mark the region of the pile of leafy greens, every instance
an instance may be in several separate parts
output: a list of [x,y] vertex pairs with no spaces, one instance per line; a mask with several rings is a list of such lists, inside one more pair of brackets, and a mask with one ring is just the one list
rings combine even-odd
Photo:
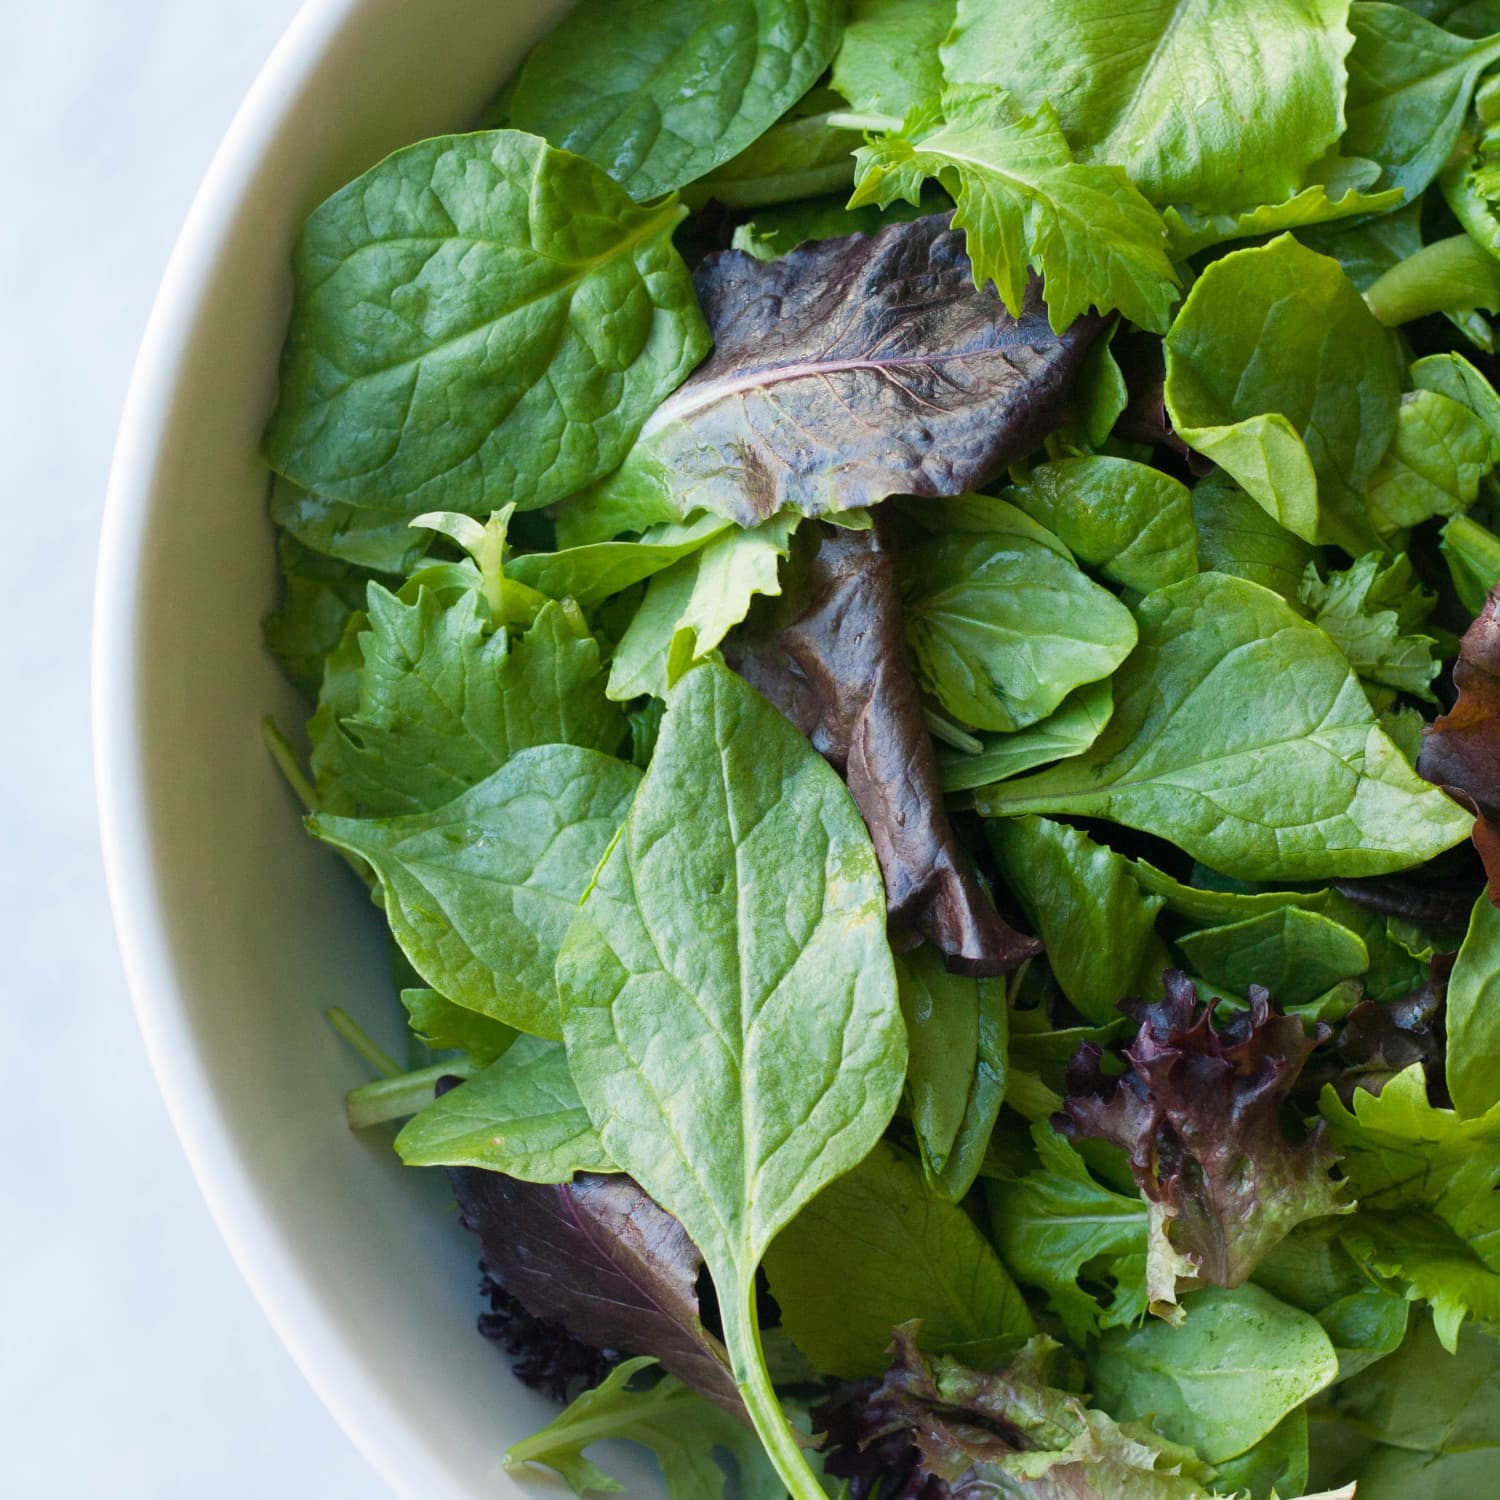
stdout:
[[1361,1500],[1489,1497],[1500,1453],[1500,578],[1500,364],[1500,3],[1362,0],[582,0],[522,63],[475,130],[399,149],[320,205],[301,232],[279,398],[265,439],[284,590],[265,637],[309,707],[305,744],[270,737],[317,838],[339,852],[387,924],[407,1055],[395,1062],[341,1011],[333,1019],[383,1076],[349,1096],[355,1125],[397,1121],[403,1162],[446,1169],[484,1264],[484,1327],[565,1410],[509,1459],[552,1468],[579,1494],[620,1488],[591,1445],[613,1436],[649,1447],[675,1500],[1284,1497],[1358,1482]]

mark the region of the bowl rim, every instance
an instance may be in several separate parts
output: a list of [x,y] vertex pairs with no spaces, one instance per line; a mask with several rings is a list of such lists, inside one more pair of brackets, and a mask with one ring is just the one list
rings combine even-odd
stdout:
[[156,1083],[194,1178],[240,1275],[302,1375],[366,1462],[398,1494],[445,1493],[444,1474],[393,1393],[345,1348],[335,1322],[311,1291],[291,1244],[254,1187],[192,1032],[167,926],[156,898],[158,851],[144,792],[146,768],[140,709],[145,664],[137,647],[136,622],[143,607],[142,570],[173,403],[220,262],[257,166],[283,126],[288,104],[312,84],[361,8],[361,0],[304,0],[254,79],[209,164],[165,267],[129,380],[109,474],[96,564],[91,646],[91,709],[95,796],[112,922],[136,1019]]

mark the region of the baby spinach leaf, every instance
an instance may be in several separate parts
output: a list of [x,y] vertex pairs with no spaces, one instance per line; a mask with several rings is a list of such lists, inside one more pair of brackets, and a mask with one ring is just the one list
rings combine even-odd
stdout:
[[1447,161],[1456,142],[1480,73],[1500,58],[1500,35],[1472,41],[1460,39],[1399,5],[1358,2],[1349,7],[1349,23],[1356,40],[1349,58],[1348,127],[1341,144],[1345,152],[1378,161],[1383,169],[1382,186],[1399,186],[1410,200],[1422,192]]
[[[1145,1201],[1113,1191],[1094,1180],[1075,1148],[1048,1123],[1030,1127],[1041,1167],[1013,1181],[991,1181],[985,1186],[991,1232],[1006,1266],[1022,1282],[1040,1288],[1074,1339],[1081,1344],[1100,1329],[1138,1323],[1147,1313],[1145,1282],[1148,1218]],[[1079,1284],[1081,1279],[1112,1292],[1108,1304]]]
[[1468,930],[1453,966],[1446,991],[1446,1080],[1455,1109],[1462,1118],[1486,1115],[1500,1100],[1500,913],[1483,893],[1474,906]]
[[1408,371],[1414,389],[1432,391],[1458,402],[1479,418],[1491,436],[1491,461],[1500,463],[1500,395],[1486,377],[1468,360],[1458,353],[1442,353],[1415,360]]
[[[770,1288],[792,1338],[818,1369],[849,1380],[883,1372],[894,1326],[920,1319],[919,1341],[928,1352],[955,1354],[988,1368],[1016,1349],[1034,1331],[1031,1317],[1014,1283],[964,1208],[931,1195],[918,1163],[883,1142],[859,1165],[824,1188],[775,1239],[765,1259]],[[848,1256],[849,1245],[858,1245],[858,1255]]]
[[706,509],[751,526],[787,508],[809,515],[862,507],[897,493],[927,496],[960,494],[1026,454],[1064,417],[1068,386],[1100,324],[1084,318],[1059,338],[1047,326],[1035,284],[1018,319],[1009,316],[994,293],[974,287],[961,236],[937,216],[888,226],[877,233],[805,245],[770,263],[733,251],[710,256],[695,280],[715,340],[714,353],[673,396],[657,408],[621,469],[589,495],[587,504],[664,519]]
[[859,133],[833,123],[832,116],[842,108],[842,101],[828,89],[816,89],[736,156],[697,181],[686,196],[694,206],[714,200],[734,208],[755,208],[798,201],[828,193],[847,193],[854,178],[854,152],[861,140]]
[[537,1183],[568,1183],[576,1173],[614,1171],[576,1091],[561,1043],[525,1035],[486,1069],[441,1096],[407,1123],[396,1139],[395,1149],[408,1166],[470,1166]]
[[704,1255],[716,1286],[736,1381],[783,1480],[798,1500],[821,1497],[777,1404],[762,1360],[754,1310],[754,1273],[769,1244],[820,1188],[860,1162],[879,1138],[897,1102],[905,1075],[906,1047],[885,929],[885,895],[869,838],[836,774],[781,715],[729,671],[706,662],[687,673],[669,695],[658,748],[624,825],[579,909],[557,963],[569,1057],[577,1085],[609,1155],[680,1221]]
[[[1357,217],[1382,214],[1398,205],[1404,196],[1398,187],[1370,194],[1346,183],[1336,193],[1324,182],[1315,182],[1279,203],[1263,204],[1233,212],[1203,213],[1186,206],[1169,205],[1162,214],[1169,234],[1169,251],[1174,260],[1180,261],[1218,244]],[[1375,176],[1380,171],[1371,164]]]
[[1235,1458],[1266,1436],[1285,1416],[1337,1377],[1337,1358],[1327,1336],[1314,1319],[1251,1284],[1232,1289],[1210,1288],[1191,1295],[1185,1303],[1186,1317],[1178,1326],[1155,1320],[1134,1331],[1115,1330],[1104,1335],[1094,1367],[1098,1400],[1121,1421],[1151,1417],[1157,1430],[1172,1441],[1189,1445],[1213,1464]]
[[1007,1072],[1008,1011],[1004,984],[996,979],[954,975],[946,969],[941,953],[929,944],[896,956],[898,992],[908,1037],[909,1057],[906,1088],[928,1190],[941,1199],[956,1203],[970,1190],[982,1164],[1004,1095]]
[[584,0],[528,55],[509,103],[510,123],[596,162],[638,200],[646,201],[700,178],[750,145],[808,90],[829,63],[839,39],[842,6],[835,0],[720,0],[709,8],[688,0]]
[[1202,569],[1244,578],[1295,602],[1308,564],[1314,559],[1310,545],[1277,523],[1263,507],[1251,499],[1222,469],[1201,481],[1192,491],[1192,509],[1198,537],[1199,556]]
[[534,1317],[556,1323],[594,1347],[628,1354],[649,1348],[669,1371],[725,1411],[743,1420],[744,1416],[722,1343],[703,1327],[696,1288],[704,1261],[682,1227],[627,1176],[584,1174],[571,1183],[533,1184],[490,1171],[460,1166],[449,1171],[464,1227],[480,1236],[484,1269]]
[[951,715],[982,730],[1013,731],[1045,718],[1078,686],[1110,676],[1135,646],[1136,628],[1128,609],[1081,573],[1057,538],[1006,502],[995,500],[985,505],[990,530],[982,533],[955,532],[933,536],[903,554],[900,569],[909,641],[915,657],[919,681]]
[[553,744],[520,751],[488,778],[434,811],[381,820],[313,816],[308,825],[316,837],[366,858],[379,876],[392,932],[419,975],[451,1000],[535,1035],[558,1037],[562,1030],[552,969],[575,907],[622,821],[641,775],[635,768],[590,749]]
[[1225,468],[1283,527],[1310,542],[1333,542],[1358,555],[1369,532],[1362,496],[1396,431],[1399,396],[1398,372],[1389,339],[1339,266],[1284,235],[1262,247],[1234,252],[1210,264],[1193,287],[1167,337],[1166,407],[1181,438]]
[[1022,730],[989,738],[980,752],[939,755],[943,790],[949,794],[971,790],[1083,752],[1098,738],[1114,710],[1110,682],[1106,679],[1078,688],[1048,717]]
[[1087,1019],[1105,1025],[1118,1018],[1117,1003],[1127,994],[1155,991],[1171,961],[1154,929],[1162,898],[1145,894],[1132,876],[1130,862],[1076,830],[1043,818],[1007,818],[989,827],[1002,870],[1043,939],[1052,971],[1063,993]]
[[326,774],[337,777],[341,791],[364,815],[384,817],[433,810],[490,775],[517,751],[535,745],[569,743],[606,753],[617,749],[625,731],[621,712],[606,700],[598,644],[585,630],[575,608],[546,604],[530,631],[490,630],[489,609],[476,589],[446,606],[424,587],[409,604],[375,584],[368,592],[368,627],[357,636],[361,657],[355,706],[328,731],[321,759]]
[[1478,615],[1484,608],[1486,599],[1500,579],[1500,537],[1468,516],[1460,515],[1450,519],[1442,529],[1440,547],[1461,604],[1470,615]]
[[942,91],[944,79],[938,49],[953,23],[956,0],[852,0],[847,25],[832,67],[831,84],[855,110],[905,118],[911,109]]
[[516,131],[428,139],[395,153],[327,200],[308,220],[296,247],[294,297],[278,405],[264,441],[271,467],[330,501],[360,502],[411,518],[435,506],[481,514],[509,500],[529,510],[569,495],[618,464],[649,414],[698,362],[709,342],[686,269],[670,240],[683,211],[673,198],[640,207],[593,165]]
[[1369,511],[1377,533],[1383,540],[1435,516],[1447,516],[1466,508],[1477,496],[1480,480],[1493,464],[1493,438],[1483,422],[1461,403],[1432,390],[1418,389],[1401,397],[1397,429],[1389,451],[1369,479]]
[[1174,478],[1147,465],[1116,457],[1094,456],[1056,460],[1033,467],[1024,483],[1007,492],[1007,498],[1059,537],[1082,562],[1118,584],[1146,593],[1196,573],[1198,548],[1189,490]]
[[1026,112],[1001,88],[968,85],[947,88],[939,102],[918,106],[899,130],[861,148],[857,154],[856,189],[849,206],[885,205],[899,197],[918,203],[924,179],[935,178],[957,203],[952,226],[965,229],[976,285],[992,281],[1011,316],[1020,316],[1026,299],[1029,264],[1044,278],[1044,295],[1052,328],[1060,332],[1091,306],[1102,312],[1118,309],[1131,321],[1159,332],[1164,330],[1177,297],[1178,279],[1164,251],[1166,232],[1159,216],[1119,167],[1076,163],[1050,103]]
[[519,1034],[508,1025],[455,1004],[432,989],[409,987],[401,989],[400,997],[413,1033],[419,1041],[435,1051],[461,1049],[476,1068],[484,1068],[493,1063],[513,1045]]
[[1045,98],[1056,104],[1063,128],[1088,159],[1117,163],[1156,202],[1186,202],[1206,210],[1235,211],[1250,203],[1277,203],[1302,187],[1306,170],[1341,136],[1346,54],[1350,46],[1347,0],[1270,0],[1251,13],[1226,9],[1206,0],[1157,0],[1123,9],[1104,0],[1015,0],[1001,8],[982,0],[960,0],[955,28],[941,51],[947,78],[957,81],[997,83],[1013,91],[1026,109],[1036,108]]
[[1305,1005],[1341,980],[1362,974],[1369,968],[1370,955],[1359,935],[1321,913],[1290,905],[1227,925],[1201,929],[1178,938],[1178,945],[1193,972],[1213,988],[1244,996],[1252,984],[1263,984],[1284,1006]]
[[1383,873],[1414,866],[1464,839],[1470,818],[1461,808],[1421,783],[1379,726],[1352,670],[1331,640],[1272,593],[1240,579],[1202,574],[1145,598],[1138,609],[1141,643],[1115,678],[1116,712],[1091,749],[1048,770],[989,787],[975,795],[979,811],[994,817],[1041,813],[1104,817],[1169,839],[1212,868],[1230,868],[1249,879],[1298,879]]
[[[554,1470],[578,1497],[623,1489],[615,1479],[586,1456],[586,1450],[602,1440],[623,1439],[648,1447],[660,1466],[668,1500],[720,1500],[732,1494],[743,1500],[780,1500],[782,1488],[752,1432],[671,1376],[643,1388],[632,1386],[632,1379],[658,1362],[645,1355],[618,1365],[600,1386],[583,1392],[551,1424],[506,1450],[507,1469],[535,1463]],[[733,1485],[715,1457],[718,1449],[733,1456],[737,1482]]]

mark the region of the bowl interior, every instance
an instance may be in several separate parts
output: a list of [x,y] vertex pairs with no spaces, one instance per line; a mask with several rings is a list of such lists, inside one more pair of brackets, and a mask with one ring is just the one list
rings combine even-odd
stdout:
[[[305,8],[245,104],[204,186],[167,275],[126,407],[102,546],[95,648],[96,738],[102,820],[116,919],[142,1026],[175,1124],[231,1248],[283,1339],[340,1421],[398,1492],[431,1500],[522,1495],[501,1464],[505,1446],[548,1420],[554,1409],[511,1379],[500,1356],[476,1335],[477,1244],[458,1227],[442,1174],[402,1169],[390,1150],[389,1129],[354,1138],[342,1122],[341,1091],[369,1075],[330,1032],[321,1012],[341,1004],[399,1055],[401,1027],[377,915],[337,861],[311,843],[261,744],[260,721],[268,712],[292,730],[306,713],[261,648],[260,617],[275,602],[275,569],[258,440],[271,406],[289,296],[288,254],[300,221],[322,197],[393,148],[429,134],[464,128],[530,43],[566,8],[566,0],[317,0]],[[618,1467],[632,1494],[659,1493],[648,1465]]]

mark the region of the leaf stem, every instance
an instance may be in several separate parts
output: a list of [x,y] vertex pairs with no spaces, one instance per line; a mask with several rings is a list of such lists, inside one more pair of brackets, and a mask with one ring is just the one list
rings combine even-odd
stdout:
[[445,1076],[468,1077],[474,1069],[467,1060],[459,1058],[391,1078],[384,1078],[348,1091],[345,1102],[347,1120],[351,1129],[358,1130],[414,1115],[432,1101],[437,1080]]
[[[759,1335],[754,1274],[745,1277],[737,1297],[723,1299],[725,1338],[736,1382],[757,1433],[782,1482],[786,1485],[792,1500],[827,1500],[827,1495],[806,1461],[801,1445],[786,1418],[767,1371]],[[717,1286],[724,1286],[728,1280],[715,1278]]]
[[268,715],[262,721],[262,739],[268,751],[287,784],[307,812],[311,814],[322,811],[316,790],[302,770],[290,743],[279,729],[272,717]]
[[924,706],[922,711],[924,720],[930,733],[937,739],[957,750],[972,755],[980,754],[984,749],[983,742],[929,707]]
[[384,1078],[389,1079],[399,1077],[402,1070],[383,1049],[379,1047],[348,1013],[338,1006],[324,1011],[325,1018],[338,1035],[363,1059]]
[[829,128],[882,133],[896,133],[902,129],[903,122],[900,118],[872,112],[851,112],[836,111],[828,114],[826,121]]
[[1465,233],[1434,242],[1394,265],[1375,281],[1365,293],[1365,300],[1380,323],[1394,327],[1432,313],[1500,309],[1500,263]]

